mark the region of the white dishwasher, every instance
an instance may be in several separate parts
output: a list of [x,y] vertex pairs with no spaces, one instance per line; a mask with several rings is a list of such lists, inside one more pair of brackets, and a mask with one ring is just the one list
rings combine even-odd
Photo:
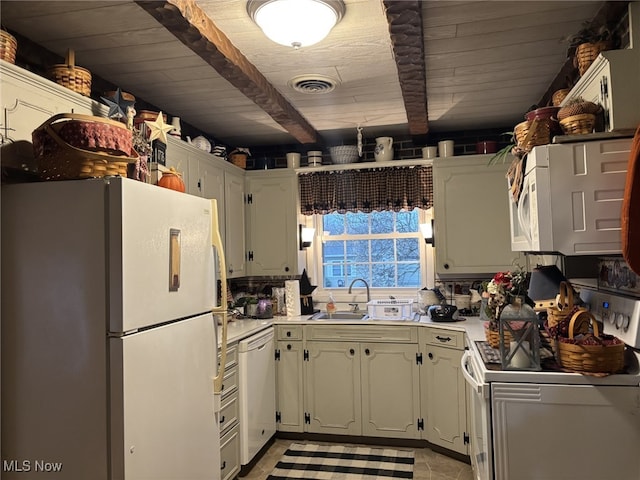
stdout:
[[240,411],[239,415],[240,431],[241,464],[246,466],[275,433],[276,429],[276,414],[274,328],[272,327],[239,342],[239,355],[238,359],[239,373],[239,393]]

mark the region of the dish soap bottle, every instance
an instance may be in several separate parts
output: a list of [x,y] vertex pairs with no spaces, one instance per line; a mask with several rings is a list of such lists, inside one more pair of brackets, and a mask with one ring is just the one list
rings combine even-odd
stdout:
[[331,293],[329,295],[329,299],[327,303],[326,308],[328,314],[331,315],[337,311],[336,303],[335,302]]

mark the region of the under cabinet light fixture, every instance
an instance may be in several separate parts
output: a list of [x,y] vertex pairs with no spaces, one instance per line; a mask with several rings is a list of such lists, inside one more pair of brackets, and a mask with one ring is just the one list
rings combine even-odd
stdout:
[[247,11],[252,20],[260,27],[268,38],[277,43],[286,46],[290,46],[296,49],[309,46],[319,42],[324,39],[344,15],[346,9],[343,0],[248,0],[247,5]]
[[299,239],[300,251],[311,246],[313,241],[313,238],[315,234],[315,229],[310,227],[306,227],[300,224],[299,227]]

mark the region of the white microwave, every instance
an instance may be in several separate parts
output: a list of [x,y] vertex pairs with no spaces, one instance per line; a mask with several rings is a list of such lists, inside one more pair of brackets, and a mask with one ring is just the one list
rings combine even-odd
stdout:
[[545,253],[559,253],[565,255],[597,255],[621,253],[621,210],[624,193],[627,167],[631,145],[631,137],[606,140],[595,140],[578,143],[554,144],[534,147],[527,157],[522,189],[517,203],[509,199],[511,223],[511,245],[513,251]]

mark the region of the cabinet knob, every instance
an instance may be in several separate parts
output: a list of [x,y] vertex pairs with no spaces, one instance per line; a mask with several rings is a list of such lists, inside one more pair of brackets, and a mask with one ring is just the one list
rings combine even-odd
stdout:
[[449,269],[450,267],[448,263],[446,263],[442,266],[446,269]]
[[349,350],[349,353],[352,355],[356,354],[355,353],[355,351],[353,348]]
[[229,268],[228,272],[231,274],[233,274],[234,271],[233,268]]
[[291,350],[292,348],[291,344],[288,344],[286,348],[288,349],[286,350]]
[[291,331],[287,331],[286,334],[287,337],[291,337]]
[[370,349],[366,348],[368,349],[365,349],[365,353],[366,355],[370,355]]
[[432,353],[428,353],[428,355],[429,359],[433,359],[433,354]]
[[289,270],[289,267],[285,267],[284,271],[285,269],[285,272],[289,272],[290,268]]

